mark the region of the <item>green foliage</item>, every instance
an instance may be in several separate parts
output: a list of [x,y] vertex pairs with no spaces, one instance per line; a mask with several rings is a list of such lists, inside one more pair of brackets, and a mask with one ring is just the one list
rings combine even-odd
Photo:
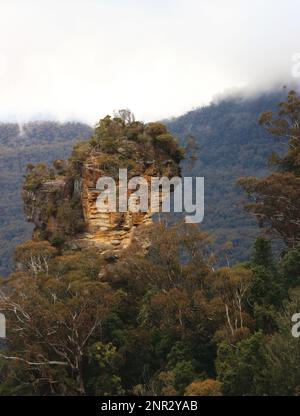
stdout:
[[259,266],[254,265],[251,269],[253,273],[253,280],[251,290],[251,299],[256,303],[261,305],[264,304],[278,306],[280,306],[283,300],[287,293],[284,289],[283,279],[281,275],[279,275],[275,269],[271,270],[263,266]]
[[174,386],[177,391],[182,395],[185,389],[191,382],[197,378],[197,374],[193,365],[190,361],[181,361],[176,364],[172,371],[174,375]]
[[222,390],[225,395],[236,396],[250,395],[249,396],[263,395],[265,391],[264,386],[267,381],[265,372],[266,358],[265,339],[263,334],[259,332],[233,346],[226,342],[222,343],[218,350],[218,355],[216,364],[217,368],[218,378],[222,384]]
[[271,241],[266,239],[266,238],[260,236],[256,240],[254,246],[252,257],[252,261],[255,265],[260,266],[264,266],[265,268],[272,269],[274,265],[273,264],[273,255],[272,250]]
[[300,286],[300,243],[296,247],[286,252],[280,264],[285,282],[287,288],[293,287]]
[[250,298],[252,303],[255,304],[256,313],[259,313],[262,318],[263,309],[262,306],[266,306],[266,315],[270,317],[272,314],[270,308],[267,312],[268,306],[273,306],[278,309],[281,305],[283,300],[287,295],[286,287],[283,276],[279,269],[279,266],[275,264],[272,251],[271,241],[263,237],[258,237],[255,242],[252,257],[249,265],[252,271],[253,275]]
[[87,386],[87,395],[101,395],[105,396],[110,395],[123,395],[125,392],[122,387],[121,377],[114,373],[118,371],[118,362],[120,358],[118,355],[117,349],[112,343],[104,344],[101,342],[95,342],[88,350],[87,356],[88,362],[86,365],[85,372],[87,380],[86,384]]
[[299,338],[294,338],[291,334],[291,318],[295,313],[299,313],[300,307],[300,297],[299,286],[297,290],[293,290],[290,294],[290,300],[284,302],[284,309],[277,319],[278,330],[270,339],[267,345],[267,363],[266,368],[269,385],[267,393],[270,395],[281,396],[299,396],[300,390],[300,371],[299,367],[300,353],[300,347]]

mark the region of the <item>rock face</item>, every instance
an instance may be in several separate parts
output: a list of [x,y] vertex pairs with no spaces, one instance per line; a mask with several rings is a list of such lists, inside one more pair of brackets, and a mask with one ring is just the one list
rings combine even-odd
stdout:
[[[103,154],[100,153],[89,156],[84,165],[80,191],[86,230],[83,234],[78,236],[71,242],[77,247],[95,246],[104,252],[117,252],[129,246],[136,233],[137,227],[148,225],[152,223],[152,215],[150,207],[150,194],[149,197],[149,210],[146,212],[140,212],[134,213],[129,211],[125,212],[100,212],[96,203],[99,192],[95,187],[99,178],[107,176],[107,172],[102,165],[103,158]],[[158,176],[159,172],[152,166],[156,163],[151,161],[151,163],[147,162],[145,165],[140,163],[134,170],[128,171],[128,179],[137,176],[143,176],[147,181],[150,187],[151,180],[153,176]],[[174,169],[169,169],[168,174],[179,174],[178,166]],[[117,188],[117,192],[122,191],[120,183],[116,180]],[[129,197],[133,191],[127,190],[127,196]],[[165,166],[169,165],[165,162]]]
[[[96,204],[97,198],[99,195],[99,190],[95,189],[98,179],[108,175],[104,168],[100,166],[104,156],[100,153],[89,156],[83,168],[83,175],[81,183],[81,196],[84,218],[86,226],[86,231],[82,236],[78,236],[76,240],[76,244],[82,247],[90,245],[96,246],[103,251],[117,251],[126,248],[130,243],[133,237],[134,231],[137,226],[150,224],[152,221],[150,210],[144,213],[118,212],[100,212]],[[120,191],[120,185],[117,181],[117,190]]]
[[[157,123],[150,127],[146,127],[141,123],[133,123],[129,126],[123,123],[111,121],[105,118],[100,125],[101,135],[101,140],[96,141],[95,137],[76,148],[68,162],[56,161],[57,171],[53,169],[37,168],[30,171],[27,176],[24,187],[23,196],[26,214],[29,221],[35,224],[35,237],[61,242],[71,249],[79,249],[92,246],[96,247],[105,254],[109,253],[116,254],[128,246],[135,237],[137,229],[152,223],[150,208],[147,212],[101,212],[97,207],[96,202],[100,192],[97,188],[97,182],[99,178],[108,176],[114,178],[119,192],[119,169],[127,169],[128,180],[137,176],[141,176],[146,179],[149,185],[152,177],[166,176],[171,177],[180,175],[180,170],[175,157],[170,156],[169,149],[165,150],[166,141],[171,141],[173,152],[178,150],[167,133],[165,127]],[[155,144],[154,139],[160,136],[163,146]],[[128,191],[128,196],[135,190]],[[116,135],[112,140],[111,135]]]

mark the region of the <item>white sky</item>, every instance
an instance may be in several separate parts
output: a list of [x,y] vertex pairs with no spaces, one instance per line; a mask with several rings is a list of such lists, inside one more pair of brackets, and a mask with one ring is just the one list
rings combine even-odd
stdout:
[[12,120],[23,121],[36,118],[54,118],[59,120],[76,119],[94,123],[101,117],[119,108],[130,108],[140,120],[156,119],[177,115],[210,101],[214,96],[236,88],[245,88],[252,91],[268,88],[278,82],[287,83],[291,75],[292,56],[300,51],[300,0],[0,0],[0,120]]

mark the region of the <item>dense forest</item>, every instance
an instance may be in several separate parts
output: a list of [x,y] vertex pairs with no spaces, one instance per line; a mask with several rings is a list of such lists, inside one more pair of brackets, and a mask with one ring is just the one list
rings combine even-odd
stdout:
[[[300,98],[292,90],[278,106],[274,101],[255,116],[264,133],[257,138],[257,161],[251,160],[256,169],[249,177],[246,169],[238,181],[246,215],[251,215],[266,235],[255,238],[248,261],[219,268],[214,249],[215,244],[210,234],[194,225],[157,223],[146,227],[143,236],[146,246],[142,249],[140,242],[133,242],[118,259],[112,256],[104,259],[98,249],[71,250],[65,243],[58,244],[40,235],[18,247],[15,253],[18,269],[2,282],[0,309],[5,313],[8,323],[8,341],[0,356],[0,395],[172,395],[201,396],[300,395],[300,346],[298,338],[292,336],[292,316],[300,311],[300,167]],[[113,154],[114,143],[124,143],[126,158],[133,143],[160,147],[177,162],[183,156],[172,136],[160,123],[144,124],[107,117],[101,121],[90,140],[75,148],[69,161],[72,176],[78,174],[88,153],[101,146]],[[39,188],[48,178],[39,167],[30,166],[27,171],[25,185]],[[239,147],[248,156],[254,154],[247,146],[252,137],[245,133]],[[216,153],[211,159],[217,167],[226,147],[214,144]],[[281,240],[282,252],[273,254],[272,239]],[[218,168],[224,171],[235,162],[229,155],[231,161]],[[242,120],[240,116],[233,122],[232,131],[234,125]],[[268,162],[273,170],[265,170]]]
[[227,264],[226,258],[229,254],[231,264],[247,260],[258,232],[255,220],[244,212],[241,205],[242,191],[236,184],[237,179],[242,176],[264,176],[268,170],[268,156],[273,152],[281,153],[287,148],[284,142],[273,140],[271,135],[258,124],[258,115],[267,109],[274,109],[277,103],[283,100],[286,95],[284,90],[264,94],[250,98],[237,97],[227,98],[203,108],[196,109],[178,118],[167,121],[168,127],[184,146],[188,146],[195,157],[194,162],[188,161],[183,163],[183,175],[205,176],[205,216],[201,228],[211,233],[216,240],[216,254],[218,258],[219,264]]
[[[183,146],[187,146],[195,159],[183,163],[183,175],[205,176],[205,216],[202,227],[213,235],[216,240],[215,249],[219,264],[226,264],[228,259],[232,264],[245,260],[249,257],[254,240],[258,233],[258,229],[254,220],[243,212],[240,202],[242,194],[235,181],[241,176],[249,175],[264,176],[267,171],[267,157],[274,151],[282,152],[286,145],[275,141],[257,123],[258,115],[267,108],[274,108],[275,104],[283,99],[284,92],[274,92],[253,98],[227,98],[203,108],[196,109],[178,118],[166,122],[170,130],[180,141]],[[0,179],[1,187],[0,210],[1,214],[0,241],[0,275],[6,275],[13,269],[13,251],[16,245],[30,237],[32,228],[24,218],[21,196],[21,188],[27,163],[51,163],[54,159],[65,159],[70,152],[74,143],[79,139],[86,139],[92,135],[92,127],[79,123],[34,122],[22,126],[15,124],[0,124]]]

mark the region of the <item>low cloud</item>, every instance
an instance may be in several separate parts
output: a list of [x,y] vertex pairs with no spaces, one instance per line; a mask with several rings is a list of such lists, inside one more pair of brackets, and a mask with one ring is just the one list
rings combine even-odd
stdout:
[[300,80],[292,79],[292,57],[300,51],[300,28],[298,20],[300,5],[297,0],[256,0],[249,2],[238,0],[209,0],[205,1],[187,0],[160,1],[146,0],[59,0],[2,0],[0,7],[0,119],[23,121],[37,118],[80,119],[93,124],[101,117],[119,108],[129,107],[135,112],[137,117],[145,120],[158,119],[180,114],[194,107],[208,103],[214,96],[236,88],[248,91],[258,91]]

